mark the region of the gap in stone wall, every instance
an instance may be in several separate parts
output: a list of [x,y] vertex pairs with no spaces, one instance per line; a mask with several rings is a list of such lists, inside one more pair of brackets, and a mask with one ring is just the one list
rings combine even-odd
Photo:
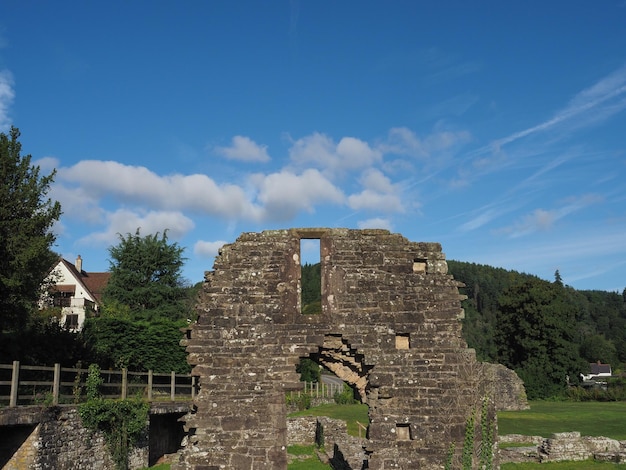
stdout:
[[320,238],[300,238],[300,267],[299,284],[300,296],[300,312],[305,315],[320,314],[322,309],[321,306],[321,263]]

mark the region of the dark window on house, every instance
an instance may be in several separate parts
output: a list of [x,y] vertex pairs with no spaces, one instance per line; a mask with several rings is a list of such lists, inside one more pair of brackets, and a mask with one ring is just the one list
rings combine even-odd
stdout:
[[70,292],[55,292],[53,296],[53,307],[71,307],[71,299],[74,293]]
[[65,326],[70,329],[74,329],[78,328],[78,315],[76,314],[68,314],[70,315],[66,315],[66,317]]

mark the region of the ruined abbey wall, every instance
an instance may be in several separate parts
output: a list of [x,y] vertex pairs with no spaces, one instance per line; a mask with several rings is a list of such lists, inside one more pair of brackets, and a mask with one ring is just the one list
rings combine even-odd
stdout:
[[[472,409],[479,408],[484,392],[481,367],[461,337],[462,298],[457,283],[448,272],[440,244],[411,242],[386,230],[292,229],[242,234],[234,243],[223,247],[212,271],[207,273],[199,308],[199,320],[191,329],[186,342],[189,362],[194,366],[192,373],[200,377],[200,390],[195,402],[196,411],[185,417],[188,441],[174,469],[286,469],[286,392],[300,387],[296,366],[301,357],[311,357],[354,386],[369,409],[370,424],[363,450],[363,469],[442,469],[451,444],[456,444],[457,453],[462,447],[466,420]],[[319,238],[322,269],[322,314],[308,316],[300,314],[300,239]]]

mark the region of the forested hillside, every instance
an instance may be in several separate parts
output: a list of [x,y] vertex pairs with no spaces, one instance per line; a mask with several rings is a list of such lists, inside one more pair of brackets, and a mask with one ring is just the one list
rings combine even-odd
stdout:
[[469,346],[476,349],[479,359],[504,364],[516,370],[525,383],[530,398],[550,396],[562,390],[568,376],[571,383],[577,383],[580,372],[585,372],[589,362],[599,361],[611,364],[614,371],[621,369],[626,361],[626,293],[598,291],[579,291],[563,284],[558,271],[553,282],[543,280],[535,276],[488,266],[449,260],[449,273],[466,285],[460,291],[469,297],[462,303],[465,310],[463,333]]

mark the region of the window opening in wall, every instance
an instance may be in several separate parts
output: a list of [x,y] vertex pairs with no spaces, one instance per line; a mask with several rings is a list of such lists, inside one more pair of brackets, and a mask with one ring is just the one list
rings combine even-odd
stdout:
[[416,273],[426,273],[427,271],[427,260],[422,258],[415,258],[413,262],[413,272]]
[[411,440],[410,431],[410,425],[407,423],[398,423],[396,426],[396,439],[400,441],[406,441]]
[[321,267],[320,244],[320,239],[300,239],[301,274],[300,278],[301,296],[300,301],[302,314],[310,315],[321,313]]
[[410,349],[410,337],[408,333],[399,333],[401,334],[396,334],[395,340],[396,348],[397,349]]

